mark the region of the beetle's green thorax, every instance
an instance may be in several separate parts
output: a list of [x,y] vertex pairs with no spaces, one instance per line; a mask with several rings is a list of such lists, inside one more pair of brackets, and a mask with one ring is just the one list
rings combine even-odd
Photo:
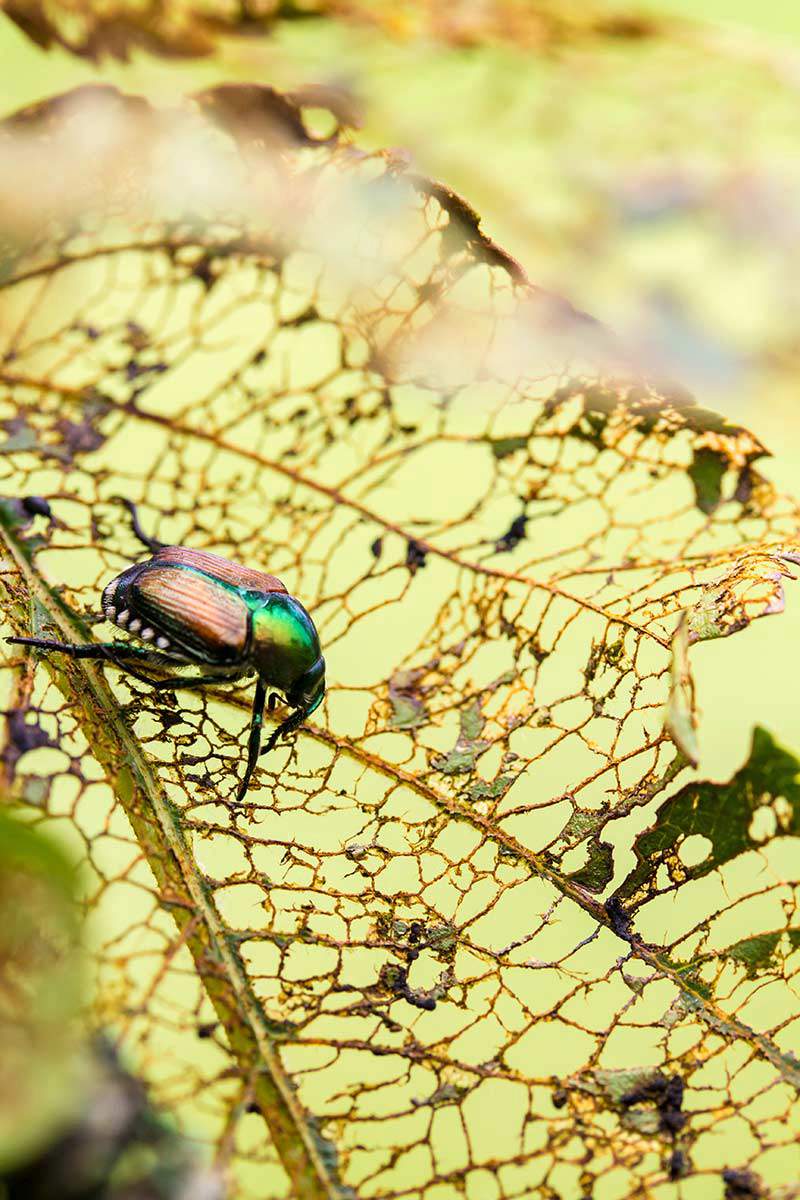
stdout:
[[286,593],[257,594],[248,592],[244,596],[252,615],[252,642],[250,652],[253,664],[260,675],[285,693],[293,693],[299,681],[315,667],[320,657],[319,639],[313,622],[304,607],[293,597]]

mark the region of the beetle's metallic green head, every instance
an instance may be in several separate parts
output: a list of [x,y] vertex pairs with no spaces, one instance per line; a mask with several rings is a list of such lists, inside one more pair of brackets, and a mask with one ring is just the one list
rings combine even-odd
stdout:
[[298,678],[287,693],[287,699],[291,705],[304,711],[307,716],[313,713],[322,701],[325,693],[325,661],[321,655],[309,670]]

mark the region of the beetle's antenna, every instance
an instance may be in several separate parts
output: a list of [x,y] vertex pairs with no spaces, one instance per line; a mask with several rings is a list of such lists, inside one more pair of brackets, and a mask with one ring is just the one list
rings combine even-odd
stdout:
[[305,710],[301,708],[295,712],[275,729],[270,736],[266,744],[260,752],[262,756],[273,749],[281,737],[286,735],[300,726],[306,718],[307,714]]
[[133,532],[137,539],[153,554],[164,547],[166,544],[157,539],[146,534],[142,527],[139,519],[137,506],[129,499],[125,497],[117,497],[123,505],[127,508],[131,518]]

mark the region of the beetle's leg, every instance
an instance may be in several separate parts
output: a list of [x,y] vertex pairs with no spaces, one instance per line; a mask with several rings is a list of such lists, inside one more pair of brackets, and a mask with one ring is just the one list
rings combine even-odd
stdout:
[[175,664],[175,660],[125,642],[93,643],[68,643],[37,637],[14,637],[6,639],[8,643],[26,645],[49,651],[63,652],[74,658],[85,659],[104,659],[130,675],[156,689],[165,689],[181,687],[191,688],[232,678],[219,673],[194,677],[188,676],[174,676],[163,679],[154,679],[135,668],[127,659],[148,666],[161,667]]
[[63,652],[74,658],[115,660],[113,656],[127,656],[141,659],[148,655],[149,651],[142,651],[128,643],[120,642],[96,643],[69,643],[38,637],[15,637],[6,638],[7,643],[25,645],[50,651]]
[[217,673],[194,676],[174,676],[157,680],[148,680],[153,688],[157,690],[199,687],[221,682],[232,682],[239,678],[238,674],[234,675],[217,672]]
[[263,713],[266,696],[266,686],[260,676],[257,681],[253,705],[250,732],[248,742],[248,754],[246,768],[236,796],[236,802],[241,803],[247,791],[251,777],[257,763],[260,748]]
[[274,712],[281,698],[274,692],[269,695],[267,703],[267,710],[270,714]]
[[39,637],[14,637],[6,639],[9,643],[30,646],[48,651],[61,652],[78,659],[103,659],[140,681],[152,686],[156,682],[151,677],[136,669],[129,660],[157,667],[166,665],[175,661],[124,642],[96,643],[67,643]]
[[132,527],[135,537],[154,555],[159,549],[163,548],[166,544],[157,539],[146,534],[143,530],[139,520],[137,507],[130,499],[123,497],[117,497],[128,510],[131,517]]
[[296,711],[273,731],[265,747],[261,750],[261,754],[266,754],[274,748],[280,738],[291,732],[300,726],[307,716],[306,710],[301,708]]

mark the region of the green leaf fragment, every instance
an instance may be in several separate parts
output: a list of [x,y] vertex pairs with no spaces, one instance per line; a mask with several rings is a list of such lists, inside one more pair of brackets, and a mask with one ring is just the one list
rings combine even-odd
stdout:
[[[763,845],[752,826],[753,816],[759,809],[773,813],[776,836],[797,836],[800,832],[800,762],[794,754],[780,745],[766,730],[756,727],[748,760],[728,783],[719,784],[706,781],[688,784],[660,806],[654,825],[637,837],[633,847],[638,863],[616,893],[622,898],[639,897],[646,893],[661,864],[679,881],[703,877],[748,850]],[[707,855],[700,862],[688,866],[679,856],[680,845],[689,835],[702,835],[709,843]],[[757,953],[755,946],[749,953]]]
[[716,452],[703,446],[695,450],[693,460],[688,470],[688,474],[694,486],[697,507],[706,514],[712,513],[721,500],[723,480],[728,469],[728,463]]

